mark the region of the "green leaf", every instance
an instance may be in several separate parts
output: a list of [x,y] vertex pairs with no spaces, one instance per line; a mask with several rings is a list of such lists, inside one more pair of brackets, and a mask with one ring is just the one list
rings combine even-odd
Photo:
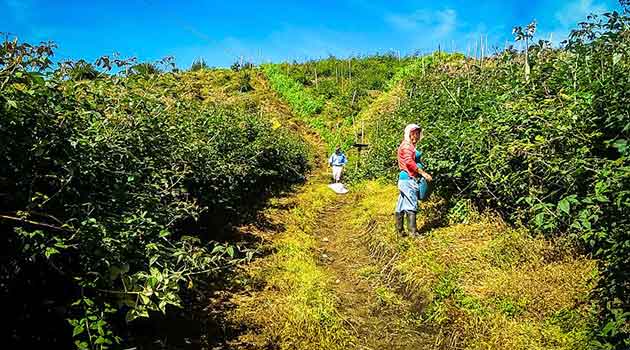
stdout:
[[147,305],[151,303],[151,299],[147,296],[142,293],[139,294],[141,300],[143,304]]
[[53,255],[58,254],[59,252],[58,250],[52,247],[47,247],[45,251],[44,255],[48,258]]
[[545,217],[544,213],[538,213],[535,217],[535,223],[538,227],[542,227],[544,223]]
[[604,327],[601,332],[603,336],[614,335],[615,333],[617,332],[615,332],[618,326],[616,322],[614,321],[609,321]]
[[80,350],[85,350],[89,348],[89,346],[87,342],[83,341],[76,340],[75,342],[75,346]]
[[160,257],[156,255],[151,257],[150,256],[149,265],[150,266],[152,266],[159,258]]
[[570,204],[568,199],[567,198],[563,198],[558,204],[558,210],[568,215],[570,214]]
[[233,258],[235,254],[234,247],[232,246],[228,246],[226,250],[227,254],[232,258]]
[[77,335],[82,334],[85,330],[85,329],[82,325],[78,325],[74,327],[72,337],[76,337]]

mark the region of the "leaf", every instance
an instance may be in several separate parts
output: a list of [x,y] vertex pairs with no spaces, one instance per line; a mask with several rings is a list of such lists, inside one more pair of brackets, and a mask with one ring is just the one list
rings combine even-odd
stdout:
[[44,254],[47,258],[51,257],[51,256],[59,253],[60,252],[56,249],[52,247],[47,247]]
[[567,198],[563,198],[558,204],[558,210],[559,210],[567,215],[571,214],[570,213],[570,204],[568,199]]
[[545,217],[544,213],[538,213],[535,217],[535,223],[538,227],[542,227],[544,223]]
[[85,328],[81,325],[76,325],[73,330],[73,332],[72,337],[76,337],[77,335],[82,334],[85,330]]
[[224,247],[221,245],[216,245],[211,252],[211,254],[214,254],[219,253],[225,251]]
[[152,266],[159,258],[159,256],[155,255],[151,257],[150,256],[149,265],[150,266]]
[[614,331],[616,330],[618,326],[616,322],[614,321],[610,321],[603,327],[602,332],[601,330],[602,335],[607,336],[612,334],[613,336],[616,332]]
[[233,258],[235,254],[234,247],[232,246],[228,246],[226,250],[227,254],[232,258]]
[[142,293],[139,294],[141,300],[143,304],[147,305],[151,304],[151,299],[147,296]]

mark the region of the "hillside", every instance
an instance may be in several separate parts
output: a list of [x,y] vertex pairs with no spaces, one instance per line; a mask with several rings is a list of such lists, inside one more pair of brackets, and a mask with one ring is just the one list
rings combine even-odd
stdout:
[[[53,47],[5,40],[0,47],[0,185],[0,228],[4,230],[0,269],[0,298],[11,325],[2,331],[10,348],[31,346],[90,349],[624,349],[630,347],[630,171],[628,142],[630,129],[630,11],[589,18],[560,47],[529,37],[526,51],[508,47],[484,58],[441,52],[403,57],[391,54],[260,65],[236,64],[230,69],[210,68],[198,63],[185,72],[159,63],[140,63],[103,57],[94,65],[79,61],[52,66]],[[408,123],[420,124],[424,135],[417,145],[433,178],[429,199],[421,201],[418,216],[419,237],[400,236],[395,232],[393,213],[398,194],[396,150]],[[330,175],[325,161],[333,148],[340,145],[351,158],[343,178],[351,192],[338,196],[327,187]],[[356,143],[369,145],[359,156]]]
[[[291,228],[268,240],[273,253],[244,273],[259,287],[237,303],[236,319],[252,329],[241,341],[263,347],[314,348],[323,343],[329,348],[415,348],[506,348],[620,348],[627,346],[628,254],[628,166],[627,159],[628,117],[628,79],[627,32],[615,22],[629,19],[614,13],[606,23],[592,20],[573,36],[566,46],[556,50],[543,41],[529,48],[527,62],[524,53],[509,49],[482,60],[438,52],[426,56],[408,58],[384,74],[371,73],[353,77],[365,104],[346,112],[352,119],[342,123],[318,101],[337,101],[341,112],[348,108],[348,82],[335,75],[314,77],[315,67],[355,66],[369,59],[331,60],[264,68],[274,88],[306,123],[318,131],[329,145],[344,144],[354,162],[345,178],[353,182],[353,196],[324,202],[299,199],[285,220],[303,220],[298,216],[318,210],[310,205],[321,205],[319,216],[309,216],[297,235]],[[396,169],[394,153],[405,125],[413,121],[424,127],[426,137],[419,146],[425,153],[429,171],[435,175],[434,198],[422,211],[424,236],[415,244],[392,237],[395,188],[364,181],[371,179],[393,183]],[[358,124],[365,130],[364,138],[371,146],[357,168],[357,154],[347,148],[356,139]],[[332,86],[317,88],[326,79]],[[367,86],[379,86],[373,95]]]

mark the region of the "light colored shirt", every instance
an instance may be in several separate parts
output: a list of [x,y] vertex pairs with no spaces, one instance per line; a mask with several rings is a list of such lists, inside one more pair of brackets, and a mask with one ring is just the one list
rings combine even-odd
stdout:
[[340,154],[334,153],[331,155],[328,161],[331,166],[343,166],[347,163],[347,159],[344,153],[342,151]]

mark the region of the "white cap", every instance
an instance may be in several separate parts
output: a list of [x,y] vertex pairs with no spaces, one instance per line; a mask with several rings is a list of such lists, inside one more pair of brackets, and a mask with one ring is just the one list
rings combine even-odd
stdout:
[[410,141],[410,135],[412,131],[419,129],[421,129],[419,125],[415,124],[409,124],[405,127],[404,134],[404,139],[408,141]]

